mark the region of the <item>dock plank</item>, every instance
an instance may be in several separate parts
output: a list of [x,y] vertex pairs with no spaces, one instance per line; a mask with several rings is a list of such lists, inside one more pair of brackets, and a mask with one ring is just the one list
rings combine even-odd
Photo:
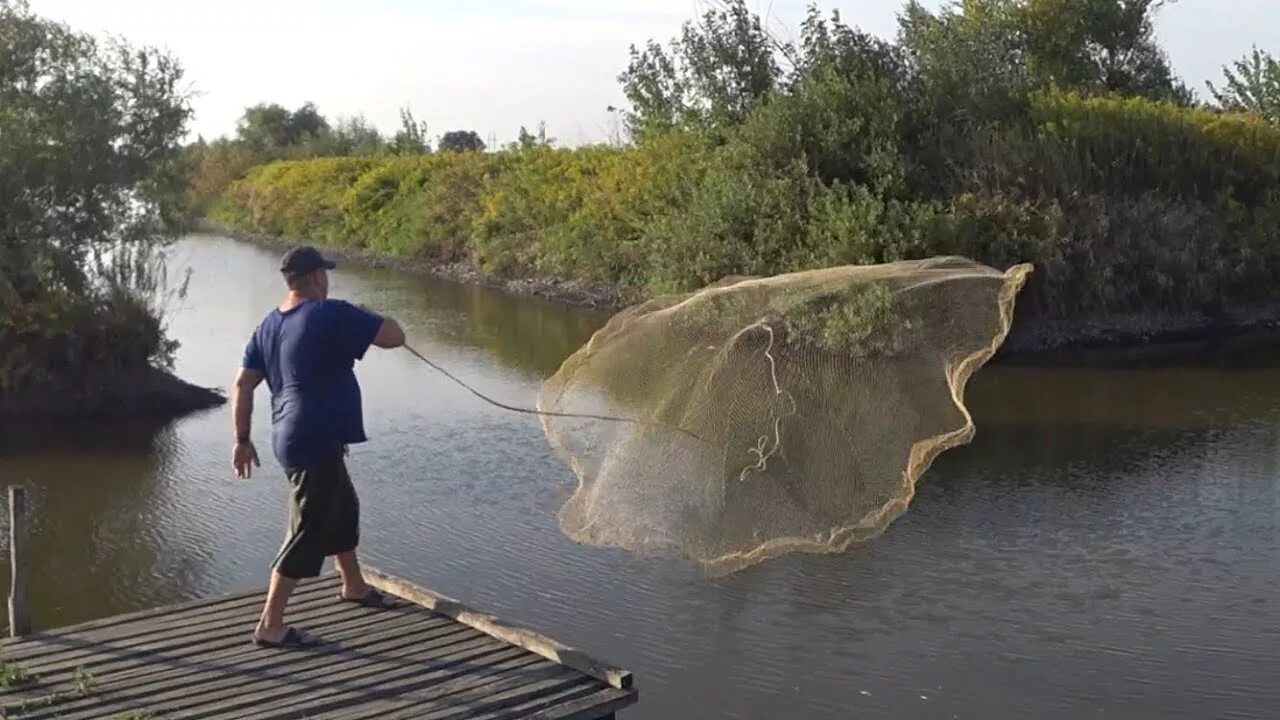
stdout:
[[[194,628],[223,629],[227,623],[244,623],[247,618],[255,622],[264,600],[264,595],[260,592],[252,599],[240,601],[228,607],[204,606],[195,609],[190,616],[168,613],[140,617],[126,623],[113,623],[86,629],[81,626],[74,626],[74,631],[42,634],[16,643],[0,645],[0,654],[15,661],[32,662],[47,655],[65,651],[68,644],[83,644],[90,645],[100,642],[110,642],[117,647],[125,643],[148,642],[166,637],[180,636]],[[290,606],[294,612],[315,607],[327,607],[332,605],[332,599],[323,587],[313,587],[291,599]]]
[[[130,686],[153,686],[178,673],[202,673],[211,675],[235,672],[236,665],[261,654],[261,650],[253,647],[241,638],[237,638],[233,647],[228,647],[226,642],[207,648],[194,647],[177,653],[158,653],[151,656],[136,654],[122,660],[92,665],[91,673],[96,697],[102,692],[119,692]],[[377,630],[378,618],[362,618],[335,624],[333,632],[341,640],[361,634],[371,634],[376,637],[393,636],[403,629]],[[40,674],[41,681],[50,686],[73,684],[78,667],[52,674]],[[442,629],[455,629],[447,624],[435,626]]]
[[584,697],[523,717],[529,720],[599,720],[627,707],[635,702],[636,697],[611,688],[606,688]]
[[[164,619],[194,620],[210,612],[220,612],[230,609],[242,609],[255,606],[260,608],[265,599],[265,589],[234,593],[211,599],[198,599],[164,607],[141,610],[77,624],[68,630],[81,637],[98,637],[100,631],[130,624],[139,629],[149,627],[143,621],[155,622]],[[26,648],[39,649],[48,633],[36,633],[28,636],[0,640],[0,650],[6,657],[20,653]],[[334,592],[339,584],[336,576],[326,576],[322,578],[301,582],[292,597],[295,601],[312,596],[327,589]],[[57,635],[69,634],[61,630]]]
[[207,720],[274,720],[301,718],[461,720],[534,717],[585,720],[607,717],[638,698],[628,672],[600,663],[581,652],[400,579],[370,569],[377,586],[401,598],[403,605],[387,611],[339,601],[337,577],[330,575],[301,583],[291,602],[285,621],[324,638],[324,646],[302,650],[271,650],[254,647],[249,640],[266,592],[241,592],[125,614],[0,642],[0,657],[38,676],[34,685],[0,690],[0,717],[27,720],[111,718],[130,713],[148,713],[157,720],[188,718]]
[[[274,652],[251,648],[249,653],[223,663],[202,661],[182,663],[165,671],[141,676],[135,675],[121,679],[113,675],[104,675],[95,685],[93,696],[75,704],[59,706],[59,710],[74,710],[93,704],[101,705],[108,700],[118,705],[135,704],[144,697],[151,706],[176,709],[175,705],[164,705],[166,701],[190,702],[204,694],[234,688],[241,692],[296,673],[303,678],[316,665],[330,663],[342,650],[314,653],[293,653],[282,656]],[[371,653],[393,651],[412,643],[456,642],[455,637],[465,636],[464,627],[421,624],[417,627],[405,625],[391,628],[385,632],[361,634],[359,641],[346,644],[343,650]]]
[[[35,656],[21,654],[5,655],[10,661],[19,662],[38,671],[81,662],[103,661],[113,657],[125,657],[138,654],[152,654],[166,650],[188,648],[210,641],[234,638],[246,642],[257,621],[256,615],[241,614],[240,616],[230,616],[211,624],[194,624],[184,629],[180,627],[162,629],[152,633],[136,632],[127,637],[87,638],[72,634],[52,637],[47,640],[49,651]],[[317,601],[294,609],[287,616],[291,622],[325,622],[345,615],[345,609],[331,602]]]
[[434,592],[410,582],[372,570],[368,574],[368,581],[380,589],[411,600],[437,612],[479,629],[496,637],[554,661],[603,680],[614,687],[625,689],[630,687],[632,680],[629,672],[606,665],[573,648],[568,647],[542,635],[511,624],[493,615],[478,612],[458,601]]
[[[263,652],[250,644],[247,631],[230,637],[223,636],[214,640],[180,647],[172,650],[140,651],[111,656],[116,659],[86,665],[71,663],[36,669],[40,676],[52,682],[62,682],[71,679],[77,668],[84,667],[91,672],[119,681],[159,675],[180,666],[217,668],[219,664],[236,661]],[[325,625],[325,638],[337,641],[344,641],[367,633],[382,634],[402,631],[375,614],[348,617],[344,616]],[[429,621],[433,627],[448,627],[457,631],[457,626],[446,619],[439,618]]]
[[551,675],[578,680],[581,676],[567,669],[542,660],[535,661],[522,652],[509,661],[441,683],[433,683],[419,689],[400,693],[383,699],[362,704],[359,711],[350,715],[349,720],[367,720],[394,716],[396,712],[409,708],[413,711],[410,717],[427,717],[431,712],[465,706],[479,697],[497,692],[504,684],[524,684]]
[[415,702],[387,718],[391,719],[418,718],[425,720],[451,720],[457,718],[470,718],[481,712],[517,705],[532,698],[554,693],[582,682],[582,678],[570,669],[552,666],[512,677],[506,677],[465,692],[442,698],[438,701]]
[[[532,664],[535,660],[517,649],[506,647],[496,650],[485,648],[469,648],[465,651],[433,660],[422,667],[380,674],[374,682],[356,684],[349,682],[344,685],[309,694],[300,701],[288,704],[261,715],[246,715],[246,719],[264,720],[287,717],[314,717],[344,708],[369,704],[385,697],[434,684],[445,685],[456,678],[481,675],[496,666],[510,664],[507,668],[523,664]],[[289,714],[280,714],[280,710],[285,710]]]
[[584,681],[558,691],[543,694],[515,705],[483,712],[479,714],[472,715],[468,720],[512,720],[524,717],[580,698],[597,692],[601,689],[597,684]]
[[[333,665],[334,658],[328,654],[311,657],[309,662],[284,665],[268,669],[238,671],[221,675],[199,674],[185,677],[153,694],[144,691],[131,693],[128,698],[96,707],[111,712],[125,712],[142,703],[154,713],[166,715],[193,709],[215,708],[229,698],[242,707],[251,707],[256,703],[278,700],[282,695],[286,697],[326,692],[333,686],[344,687],[376,672],[373,668],[384,668],[399,662],[423,660],[439,648],[436,642],[418,653],[403,653],[404,649],[415,644],[421,638],[413,633],[401,638],[366,646],[371,658],[374,652],[387,659],[380,662],[366,660],[363,673],[339,678],[324,672]],[[439,644],[456,645],[446,638]],[[480,642],[473,639],[462,644]]]

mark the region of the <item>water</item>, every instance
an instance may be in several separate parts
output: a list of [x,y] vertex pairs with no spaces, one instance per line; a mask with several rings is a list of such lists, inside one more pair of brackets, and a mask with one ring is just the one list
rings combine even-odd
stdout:
[[[403,352],[372,351],[359,369],[371,442],[356,448],[350,466],[363,498],[365,561],[541,631],[636,672],[642,700],[624,718],[1266,718],[1280,716],[1280,687],[1273,682],[1280,641],[1275,587],[1280,574],[1280,371],[1271,367],[1105,371],[988,367],[970,385],[978,436],[973,444],[944,455],[923,479],[911,510],[877,541],[843,555],[789,557],[712,581],[677,562],[573,545],[559,533],[554,515],[576,481],[549,449],[535,418],[491,408]],[[286,523],[284,479],[271,459],[265,388],[258,393],[253,434],[265,463],[248,482],[231,475],[229,407],[156,428],[120,424],[50,429],[36,449],[0,455],[0,478],[32,484],[35,623],[44,627],[262,585]],[[402,321],[415,347],[495,398],[531,405],[539,383],[607,317],[388,271],[342,268],[332,276],[332,293],[384,310]],[[204,235],[185,240],[174,250],[175,263],[194,268],[190,295],[172,319],[181,376],[202,385],[227,387],[253,325],[280,299],[275,253]]]

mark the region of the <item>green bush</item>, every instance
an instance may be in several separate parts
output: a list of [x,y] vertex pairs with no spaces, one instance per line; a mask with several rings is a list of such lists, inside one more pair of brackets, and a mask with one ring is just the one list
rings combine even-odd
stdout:
[[[876,263],[948,254],[962,255],[1001,268],[1020,262],[1036,263],[1024,306],[1035,313],[1116,312],[1152,307],[1190,309],[1221,300],[1260,301],[1272,297],[1280,271],[1276,194],[1242,181],[1231,191],[1192,194],[1195,184],[1166,182],[1153,159],[1120,168],[1093,159],[1083,148],[1134,139],[1126,157],[1180,157],[1177,144],[1160,151],[1139,132],[1085,131],[1085,121],[1048,123],[1052,130],[1022,145],[1005,142],[998,157],[945,200],[899,199],[860,182],[826,182],[815,176],[803,134],[786,135],[770,110],[760,116],[718,147],[697,133],[677,131],[635,148],[554,149],[539,147],[497,153],[281,162],[256,169],[226,193],[223,218],[244,229],[399,255],[470,262],[485,270],[509,276],[549,276],[666,291],[696,288],[733,274],[768,274],[830,265]],[[1199,172],[1219,184],[1268,172],[1259,162],[1269,131],[1235,119],[1218,119],[1199,135],[1205,155]],[[1230,153],[1215,144],[1232,122],[1248,129],[1254,154]],[[1112,109],[1107,100],[1074,100],[1079,107]],[[1163,111],[1204,119],[1197,112],[1164,107]]]
[[1250,205],[1260,203],[1280,182],[1280,130],[1253,115],[1183,107],[1170,103],[1137,98],[1103,97],[1086,98],[1066,93],[1044,93],[1034,96],[1027,122],[1009,127],[990,128],[974,139],[974,165],[968,178],[980,186],[1017,189],[1033,196],[1067,197],[1078,192],[1102,192],[1138,197],[1154,191],[1171,197],[1213,202],[1224,195]]
[[6,350],[0,357],[0,397],[13,394],[38,396],[42,393],[89,393],[95,385],[117,379],[132,379],[153,363],[164,364],[172,356],[173,342],[165,337],[161,322],[146,304],[127,294],[112,294],[104,297],[73,298],[67,295],[52,295],[10,305],[0,317],[0,346]]
[[[1150,12],[1116,15],[1109,0],[1090,1],[1088,14],[1068,2],[1030,3],[1019,0],[963,3],[937,15],[914,3],[905,12],[898,44],[885,43],[811,11],[786,73],[754,43],[749,58],[728,51],[757,36],[741,0],[685,28],[684,41],[667,54],[654,44],[634,56],[623,80],[637,143],[623,147],[554,148],[533,138],[497,152],[283,162],[257,168],[223,194],[214,212],[235,227],[448,262],[463,261],[505,277],[547,276],[661,292],[697,288],[734,275],[766,275],[819,267],[959,255],[1002,269],[1027,261],[1036,266],[1018,307],[1033,319],[1167,310],[1184,312],[1276,301],[1280,275],[1280,130],[1251,114],[1192,106],[1153,40]],[[1128,38],[1124,63],[1110,64],[1093,41],[1119,32]],[[751,80],[728,90],[702,81],[721,76]]]
[[350,241],[345,229],[343,205],[345,195],[359,177],[380,161],[361,157],[347,157],[277,162],[253,169],[241,180],[231,185],[216,217],[232,224],[245,226],[259,233],[311,239],[321,243],[346,244]]

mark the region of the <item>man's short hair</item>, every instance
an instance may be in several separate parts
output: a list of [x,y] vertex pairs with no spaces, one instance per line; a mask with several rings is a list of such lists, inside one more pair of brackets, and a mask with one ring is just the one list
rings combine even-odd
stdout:
[[304,284],[305,279],[310,273],[283,273],[286,287],[290,290],[296,290],[301,289]]

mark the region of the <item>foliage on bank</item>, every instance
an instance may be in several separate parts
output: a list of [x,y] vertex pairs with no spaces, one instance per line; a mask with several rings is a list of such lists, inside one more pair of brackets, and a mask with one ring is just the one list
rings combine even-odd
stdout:
[[1150,30],[1156,3],[1131,0],[1010,0],[971,0],[933,13],[912,2],[903,12],[898,42],[886,43],[812,11],[797,45],[779,46],[741,1],[709,13],[672,44],[636,50],[621,80],[633,107],[627,117],[633,144],[568,150],[530,141],[495,152],[300,160],[255,167],[227,187],[209,213],[235,229],[447,262],[464,261],[505,276],[551,276],[661,291],[695,288],[733,274],[761,275],[833,265],[959,254],[1001,268],[1027,261],[1038,267],[1020,303],[1020,314],[1051,318],[1160,310],[1195,313],[1280,300],[1280,131],[1257,112],[1199,105],[1173,75]]
[[186,183],[180,145],[189,111],[178,88],[182,72],[169,56],[115,42],[102,42],[34,15],[22,1],[0,0],[0,414],[43,415],[48,403],[58,401],[86,410],[102,388],[150,381],[172,361],[174,346],[164,330],[163,309],[169,294],[183,288],[168,285],[161,251],[173,238],[183,206]]

